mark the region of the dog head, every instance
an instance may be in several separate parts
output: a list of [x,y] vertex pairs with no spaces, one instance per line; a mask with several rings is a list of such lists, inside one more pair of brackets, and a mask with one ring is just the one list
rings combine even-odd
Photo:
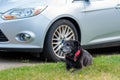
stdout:
[[81,46],[79,42],[75,40],[67,40],[69,41],[65,41],[62,48],[61,49],[61,50],[65,55],[70,56],[74,56],[76,54],[73,54],[77,52],[76,51],[80,49]]

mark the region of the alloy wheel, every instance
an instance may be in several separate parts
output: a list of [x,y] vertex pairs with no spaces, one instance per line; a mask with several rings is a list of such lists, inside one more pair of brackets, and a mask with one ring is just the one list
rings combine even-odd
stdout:
[[75,40],[75,34],[72,28],[68,25],[62,25],[58,26],[58,27],[55,31],[52,37],[52,47],[55,54],[57,56],[60,58],[64,58],[65,57],[64,53],[61,52],[60,48],[62,47],[65,40]]

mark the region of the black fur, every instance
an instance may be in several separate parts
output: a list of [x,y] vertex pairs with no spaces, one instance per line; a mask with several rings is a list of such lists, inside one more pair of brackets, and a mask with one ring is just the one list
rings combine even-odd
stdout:
[[[62,52],[65,53],[66,67],[67,70],[70,70],[72,68],[78,69],[82,69],[83,66],[87,66],[92,64],[92,57],[90,53],[83,49],[78,41],[72,40],[67,40],[69,41],[65,41],[62,48],[61,49]],[[79,50],[80,50],[80,53],[77,57],[75,61],[74,59],[75,53]]]

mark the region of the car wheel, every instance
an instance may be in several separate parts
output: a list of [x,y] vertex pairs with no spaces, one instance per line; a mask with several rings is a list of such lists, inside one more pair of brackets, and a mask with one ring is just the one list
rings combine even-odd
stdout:
[[78,40],[78,36],[77,31],[73,23],[68,20],[64,19],[60,19],[62,20],[59,20],[53,23],[53,24],[48,31],[45,42],[44,51],[44,57],[45,57],[49,60],[57,62],[55,61],[62,61],[60,60],[64,61],[65,57],[65,56],[60,50],[61,46],[62,47],[65,40],[71,40],[69,39],[74,40]]

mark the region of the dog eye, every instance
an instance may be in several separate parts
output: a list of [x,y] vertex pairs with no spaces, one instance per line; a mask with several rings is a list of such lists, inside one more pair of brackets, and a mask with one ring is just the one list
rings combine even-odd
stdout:
[[70,46],[70,44],[66,44],[66,46]]

